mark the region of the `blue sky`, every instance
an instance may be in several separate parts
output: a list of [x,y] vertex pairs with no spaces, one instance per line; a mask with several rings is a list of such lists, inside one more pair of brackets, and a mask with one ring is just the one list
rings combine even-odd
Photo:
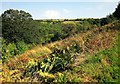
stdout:
[[5,10],[12,9],[23,10],[30,13],[33,17],[35,19],[55,19],[72,18],[99,18],[104,17],[109,14],[113,12],[114,12],[114,11],[117,6],[118,2],[2,2],[0,4],[2,3],[2,10],[0,10],[0,14],[4,12]]
[[1,0],[1,2],[118,2],[120,0]]

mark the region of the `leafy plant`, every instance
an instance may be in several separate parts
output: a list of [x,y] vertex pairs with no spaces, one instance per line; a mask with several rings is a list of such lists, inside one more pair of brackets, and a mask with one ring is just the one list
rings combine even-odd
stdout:
[[[32,75],[36,73],[40,73],[38,74],[43,77],[43,80],[41,81],[46,81],[44,80],[48,81],[50,79],[45,77],[52,76],[54,76],[50,73],[55,73],[59,71],[65,71],[66,69],[70,69],[71,64],[75,63],[74,62],[74,60],[77,55],[76,53],[80,52],[81,47],[80,49],[79,45],[75,44],[73,45],[69,47],[68,46],[65,48],[60,48],[56,47],[50,55],[51,56],[48,56],[44,58],[37,62],[34,60],[30,61],[28,64],[27,69],[24,73],[24,75],[28,76]],[[57,81],[63,81],[65,80],[63,75],[59,75],[58,79],[59,78]]]
[[22,40],[20,43],[19,41],[16,45],[17,50],[16,48],[16,54],[20,54],[26,51],[28,48],[27,44],[25,44]]
[[68,83],[67,74],[63,73],[65,74],[58,72],[57,71],[57,76],[55,80],[53,81],[55,82],[59,82],[63,84],[66,84],[67,81]]
[[14,56],[16,53],[15,54],[16,46],[14,43],[10,43],[7,45],[5,40],[2,40],[2,62],[6,61],[7,58],[14,57]]

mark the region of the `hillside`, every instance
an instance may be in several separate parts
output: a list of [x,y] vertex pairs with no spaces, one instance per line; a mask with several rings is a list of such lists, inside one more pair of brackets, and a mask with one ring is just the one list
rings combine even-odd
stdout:
[[25,51],[25,53],[12,57],[14,58],[10,58],[3,64],[2,68],[2,72],[0,72],[1,75],[2,73],[2,81],[5,82],[11,82],[15,81],[20,82],[38,82],[36,81],[45,82],[108,82],[106,81],[114,82],[118,82],[120,76],[118,72],[119,72],[119,66],[118,59],[119,61],[118,48],[119,44],[118,39],[119,30],[120,26],[120,22],[118,21],[105,25],[100,28],[95,28],[95,29],[73,35],[66,38],[65,39],[53,42],[43,45],[38,45],[33,48],[30,50]]

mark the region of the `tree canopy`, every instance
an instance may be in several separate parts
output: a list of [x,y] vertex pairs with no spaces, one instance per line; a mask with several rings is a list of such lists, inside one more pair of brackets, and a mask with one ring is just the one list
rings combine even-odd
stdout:
[[113,12],[114,17],[118,18],[119,20],[120,18],[120,2],[119,2],[117,7],[114,13]]
[[[32,16],[28,13],[24,11],[20,10],[21,11],[11,9],[6,11],[1,15],[2,17],[2,24],[3,38],[4,38],[8,41],[6,42],[15,42],[15,43],[19,41],[23,41],[27,43],[34,43],[38,42],[39,38],[38,35],[40,33],[36,33],[38,32],[36,23],[33,21]],[[37,38],[38,40],[34,39],[32,38]]]

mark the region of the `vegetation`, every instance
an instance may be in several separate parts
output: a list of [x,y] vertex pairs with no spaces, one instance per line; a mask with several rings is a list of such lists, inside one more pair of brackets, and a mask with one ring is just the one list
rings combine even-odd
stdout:
[[120,63],[119,62],[120,57],[119,56],[119,51],[118,46],[120,46],[120,42],[119,38],[120,32],[120,23],[119,16],[117,16],[119,9],[119,4],[118,7],[113,14],[109,15],[104,18],[98,19],[91,18],[85,19],[77,19],[53,20],[33,20],[31,15],[30,14],[25,12],[26,11],[20,11],[11,9],[4,12],[1,16],[3,25],[2,24],[3,37],[0,38],[1,46],[2,60],[0,60],[1,61],[3,66],[1,72],[0,70],[0,75],[2,75],[2,81],[5,82],[59,82],[63,83],[70,82],[119,82],[120,77],[119,70]]
[[114,17],[117,17],[115,18],[120,19],[120,15],[119,17],[120,13],[120,3],[119,3],[114,13],[113,12]]

